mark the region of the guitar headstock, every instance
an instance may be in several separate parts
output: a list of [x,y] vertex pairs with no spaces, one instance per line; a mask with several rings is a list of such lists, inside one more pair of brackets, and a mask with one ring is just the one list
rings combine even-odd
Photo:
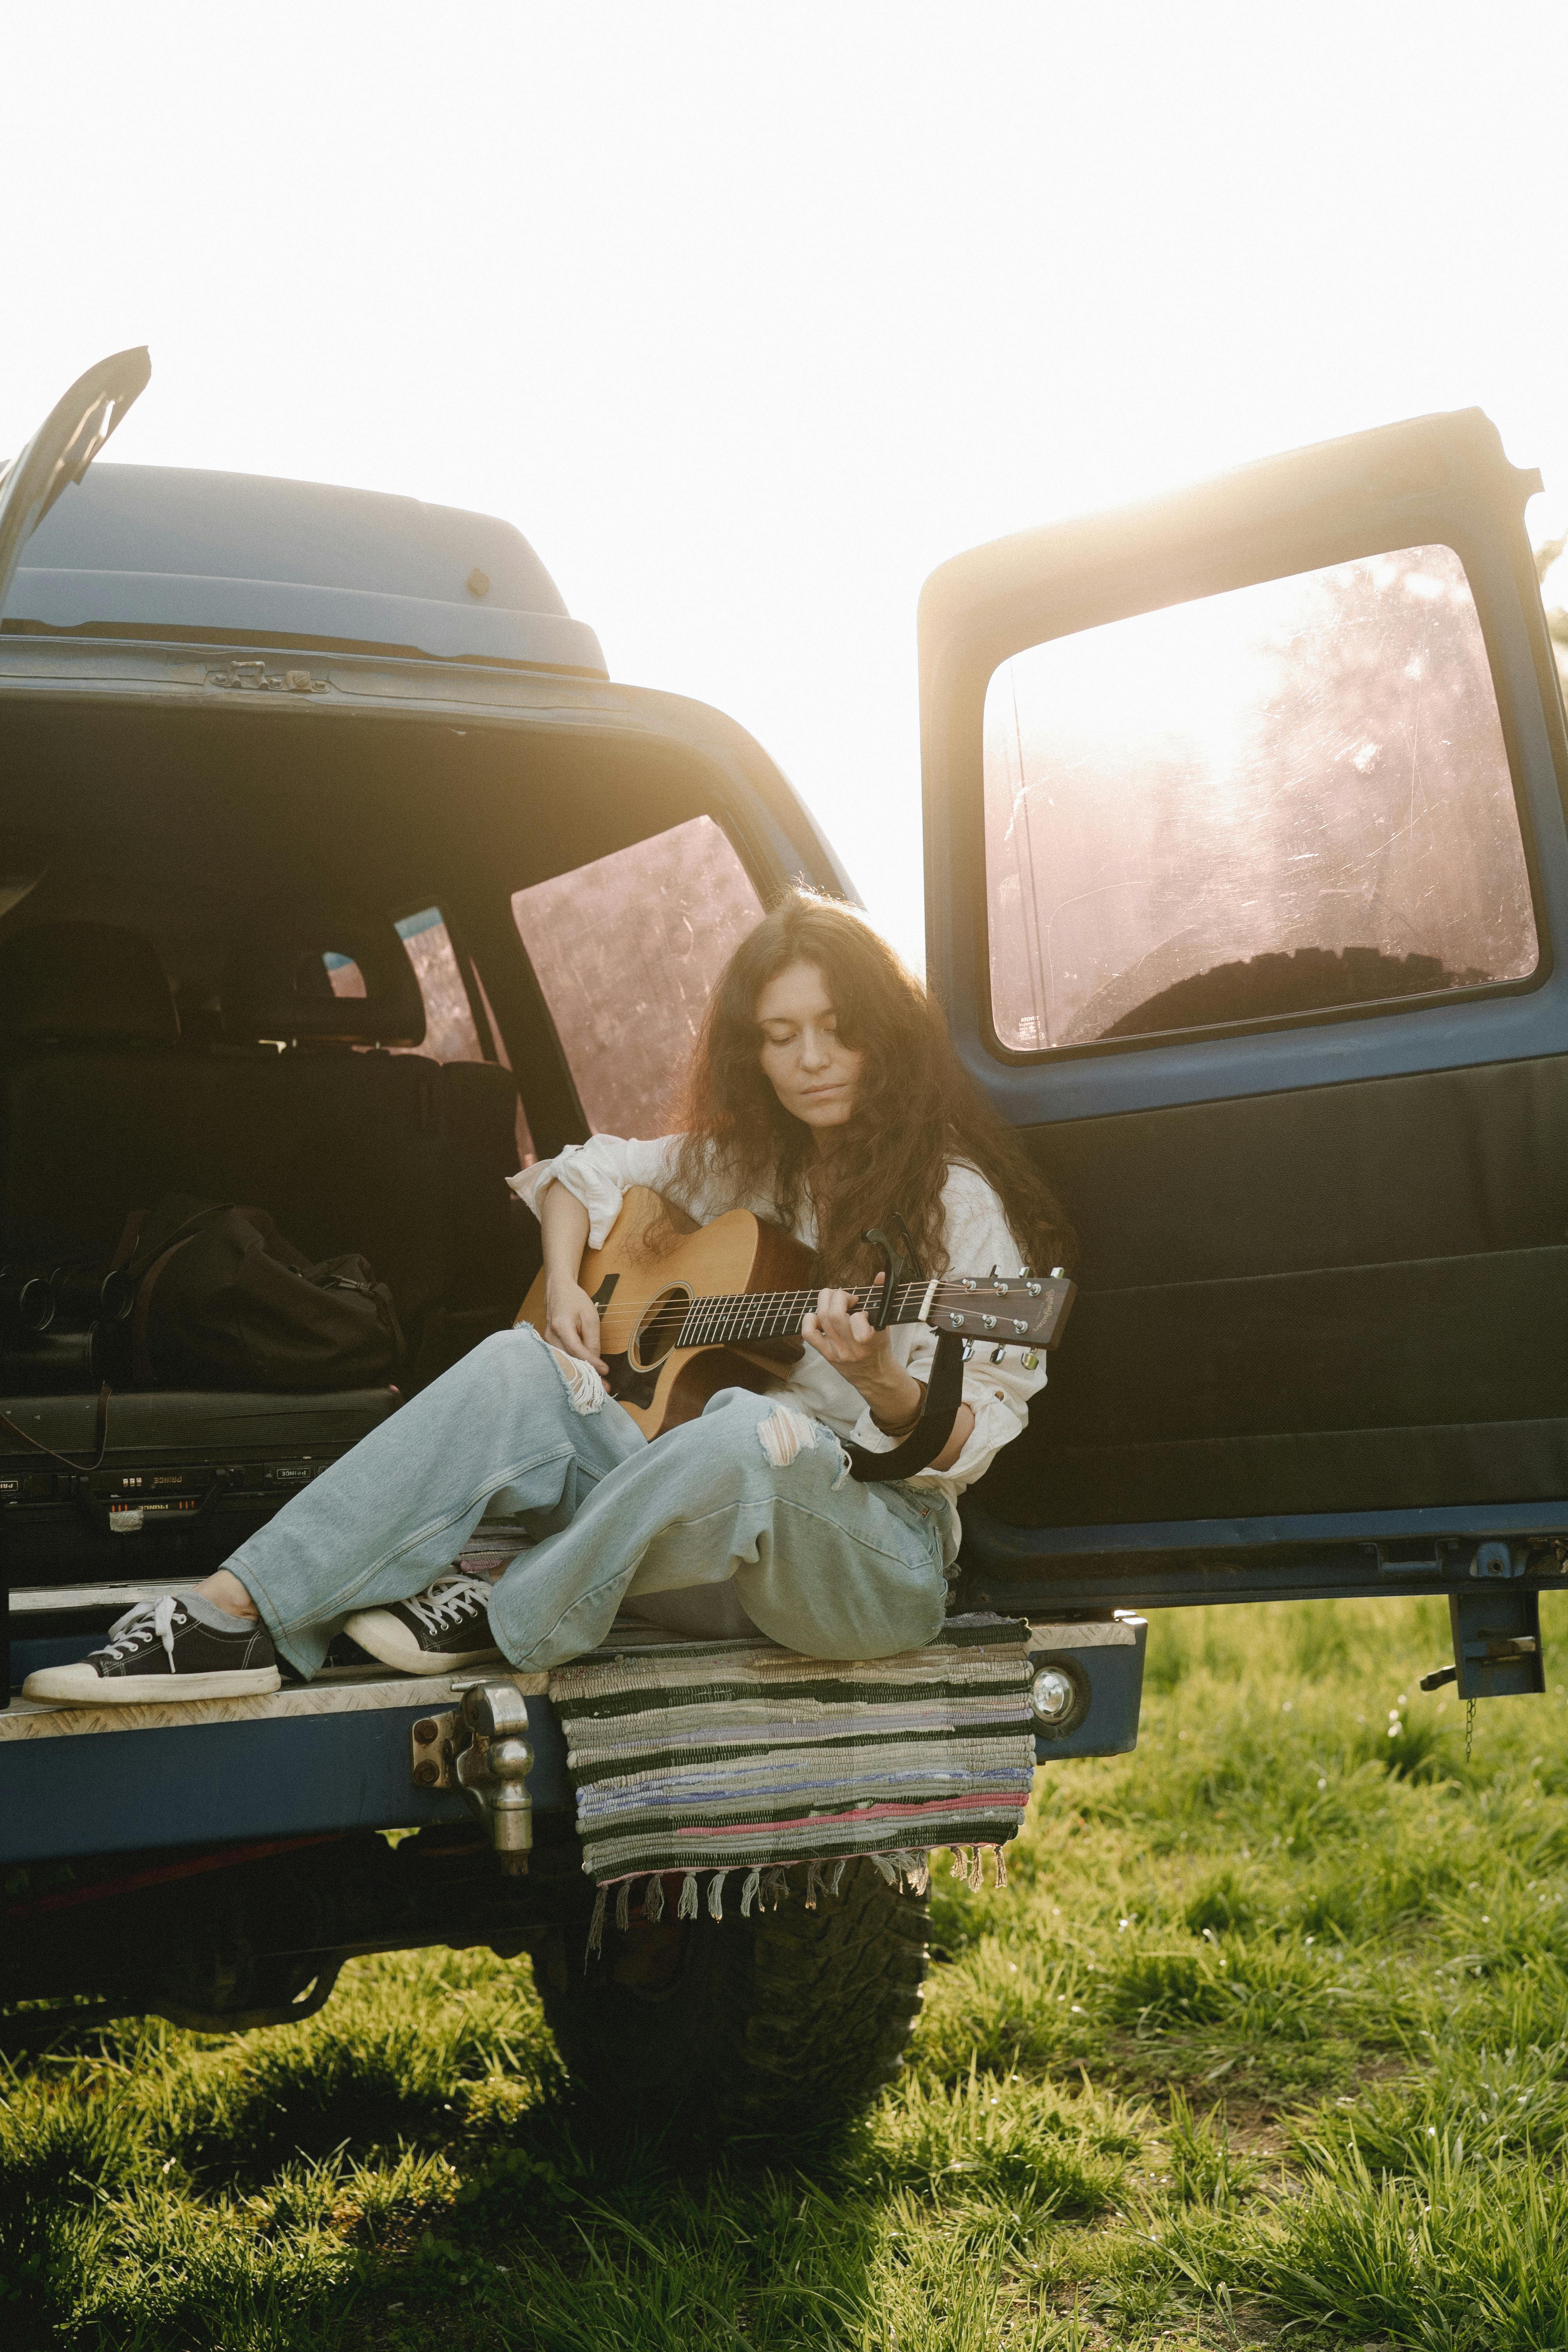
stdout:
[[932,1331],[955,1331],[965,1339],[965,1354],[981,1348],[998,1362],[1008,1349],[1021,1350],[1026,1369],[1032,1370],[1039,1349],[1048,1349],[1059,1343],[1077,1288],[1063,1268],[1053,1268],[1048,1276],[1035,1276],[1026,1269],[1012,1276],[993,1271],[984,1276],[944,1276],[937,1284],[927,1319]]

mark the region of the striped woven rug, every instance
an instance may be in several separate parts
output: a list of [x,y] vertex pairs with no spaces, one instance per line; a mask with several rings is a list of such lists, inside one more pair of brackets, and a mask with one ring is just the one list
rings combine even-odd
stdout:
[[708,1910],[721,1917],[724,1877],[740,1872],[742,1910],[758,1895],[782,1892],[781,1871],[805,1863],[810,1900],[827,1867],[857,1855],[877,1859],[888,1876],[924,1885],[928,1850],[943,1844],[962,1850],[965,1871],[976,1882],[984,1849],[1000,1850],[1019,1831],[1035,1769],[1026,1623],[979,1616],[950,1620],[936,1644],[893,1658],[866,1662],[821,1661],[754,1641],[664,1643],[594,1655],[552,1673],[549,1695],[565,1730],[585,1870],[602,1887],[618,1887],[617,1918],[624,1926],[631,1881],[647,1876],[647,1915],[661,1916],[664,1875],[680,1873],[679,1912],[696,1913],[700,1875],[709,1876]]

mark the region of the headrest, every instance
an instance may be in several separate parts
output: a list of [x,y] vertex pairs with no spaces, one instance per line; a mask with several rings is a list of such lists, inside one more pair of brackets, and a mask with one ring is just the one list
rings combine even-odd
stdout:
[[50,1042],[109,1044],[178,1042],[178,1024],[170,988],[155,950],[141,933],[112,925],[86,920],[29,926],[0,936],[0,1045],[12,1049],[20,1045]]
[[417,1046],[426,1037],[425,1006],[413,964],[391,919],[321,918],[292,910],[280,923],[242,940],[233,954],[220,992],[226,1036],[233,1043],[253,1044],[264,1040],[344,1045]]

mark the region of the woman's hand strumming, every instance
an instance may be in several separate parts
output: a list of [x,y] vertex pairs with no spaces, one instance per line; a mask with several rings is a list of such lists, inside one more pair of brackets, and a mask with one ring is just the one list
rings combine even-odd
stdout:
[[589,1232],[589,1212],[561,1184],[553,1181],[545,1189],[540,1207],[545,1282],[545,1339],[567,1356],[589,1362],[602,1376],[608,1369],[600,1352],[599,1310],[577,1280]]
[[564,1276],[551,1276],[546,1282],[544,1335],[548,1342],[567,1355],[591,1363],[602,1376],[609,1368],[600,1353],[599,1311],[593,1299],[574,1280]]

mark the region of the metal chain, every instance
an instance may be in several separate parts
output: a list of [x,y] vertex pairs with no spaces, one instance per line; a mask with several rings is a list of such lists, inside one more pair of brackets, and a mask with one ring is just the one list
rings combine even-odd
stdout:
[[1467,1702],[1465,1748],[1465,1759],[1468,1767],[1471,1759],[1476,1707],[1476,1701],[1472,1698]]

